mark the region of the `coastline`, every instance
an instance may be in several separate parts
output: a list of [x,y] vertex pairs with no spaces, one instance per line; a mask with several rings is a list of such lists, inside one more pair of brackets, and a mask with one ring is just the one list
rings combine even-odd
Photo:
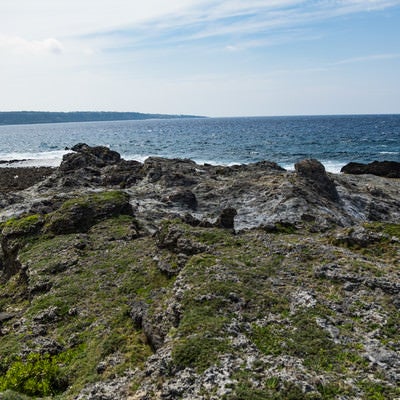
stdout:
[[0,126],[0,135],[2,142],[0,161],[15,160],[27,160],[13,165],[21,167],[34,166],[47,166],[58,167],[67,150],[77,143],[86,143],[92,146],[105,146],[119,152],[124,159],[144,162],[148,157],[177,158],[191,159],[200,164],[222,165],[227,166],[248,164],[265,160],[275,162],[287,170],[293,170],[295,163],[306,158],[314,158],[319,160],[328,172],[336,173],[349,162],[369,163],[373,161],[400,161],[400,116],[386,117],[343,117],[286,118],[221,118],[129,121],[7,126]]
[[[31,157],[28,153],[19,154],[17,153],[13,153],[8,156],[0,156],[0,170],[7,168],[13,169],[22,168],[57,168],[61,165],[62,157],[70,152],[69,150],[62,151],[56,150],[53,156],[52,152],[42,152],[43,156],[39,155],[42,153],[32,153]],[[215,166],[230,167],[240,165],[249,165],[257,161],[242,163],[233,161],[229,162],[223,162],[215,160],[210,160],[194,158],[189,158],[199,165],[203,165],[207,164]],[[325,160],[319,160],[324,166],[326,171],[330,173],[340,173],[341,168],[345,166],[348,162],[343,161]],[[152,154],[145,155],[137,154],[121,154],[121,157],[128,161],[135,161],[143,163],[147,158],[158,157],[168,159],[180,158],[178,157],[166,157],[162,155]],[[294,171],[295,162],[278,162],[276,163],[288,171]],[[266,162],[271,160],[262,160]]]

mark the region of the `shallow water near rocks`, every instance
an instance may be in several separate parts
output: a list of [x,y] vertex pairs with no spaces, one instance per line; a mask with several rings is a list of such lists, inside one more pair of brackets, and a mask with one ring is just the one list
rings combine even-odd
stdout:
[[400,161],[400,115],[351,115],[347,116],[318,116],[184,119],[71,123],[26,125],[0,126],[0,160],[27,160],[14,166],[58,166],[66,149],[79,142],[84,142],[90,145],[105,145],[118,152],[126,159],[144,160],[149,156],[160,156],[170,158],[190,158],[199,163],[206,163],[227,165],[249,163],[264,160],[274,161],[285,168],[292,169],[293,164],[304,158],[315,158],[321,161],[329,172],[339,172],[341,167],[351,161],[367,163],[376,160],[381,161],[385,160]]

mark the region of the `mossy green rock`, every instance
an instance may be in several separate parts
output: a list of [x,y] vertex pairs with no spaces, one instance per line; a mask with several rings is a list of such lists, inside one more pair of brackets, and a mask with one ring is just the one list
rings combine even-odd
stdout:
[[56,234],[66,234],[76,232],[85,232],[97,222],[107,218],[119,215],[132,215],[132,208],[129,202],[129,196],[125,193],[121,191],[106,191],[104,192],[94,193],[68,200],[55,212],[48,216],[45,228],[46,231]]
[[5,222],[3,225],[1,234],[7,237],[14,236],[14,237],[27,235],[32,234],[38,232],[44,223],[44,219],[41,215],[33,214],[35,215],[30,215],[17,218],[12,218]]
[[[367,282],[384,282],[397,275],[398,241],[386,240],[378,256],[374,249],[382,243],[372,242],[362,249],[344,247],[333,240],[342,230],[338,228],[326,234],[255,230],[235,234],[229,230],[213,227],[192,227],[174,218],[160,226],[158,234],[134,236],[136,221],[130,214],[108,217],[104,214],[85,233],[76,232],[60,235],[26,233],[26,245],[19,250],[18,258],[27,275],[26,288],[30,296],[16,295],[16,287],[22,288],[17,275],[0,285],[0,311],[10,314],[1,327],[0,345],[2,350],[0,387],[10,396],[16,391],[29,396],[52,396],[61,400],[83,399],[102,395],[106,399],[189,398],[214,399],[282,399],[395,398],[399,393],[393,379],[398,370],[397,344],[399,339],[395,284],[376,289]],[[86,196],[74,201],[104,210],[100,204],[115,200],[115,194],[108,192]],[[390,230],[393,236],[399,227],[393,224],[373,224],[362,227],[369,232]],[[46,291],[33,291],[42,281],[48,285]],[[364,282],[353,288],[354,276],[361,276]],[[189,243],[199,251],[182,253]],[[66,211],[75,204],[70,200],[61,207]],[[165,273],[165,264],[176,270],[175,274]],[[332,264],[334,259],[336,265],[319,272],[323,266]],[[381,356],[378,367],[370,360]],[[367,384],[367,377],[376,383]]]
[[[375,400],[400,398],[400,330],[400,259],[398,191],[399,181],[367,176],[328,175],[334,182],[340,201],[319,194],[312,176],[303,176],[261,164],[231,167],[199,166],[192,161],[153,159],[143,168],[119,163],[73,169],[64,175],[59,171],[41,186],[21,194],[25,200],[0,213],[3,251],[0,264],[0,399],[53,398],[60,400],[257,400],[274,399]],[[197,199],[196,213],[187,215],[188,205],[172,201],[179,185],[191,191]],[[126,175],[124,190],[111,190],[110,173],[120,166]],[[223,229],[218,217],[228,209],[234,229]],[[11,215],[18,215],[22,216],[4,221]],[[73,185],[65,185],[67,177]]]

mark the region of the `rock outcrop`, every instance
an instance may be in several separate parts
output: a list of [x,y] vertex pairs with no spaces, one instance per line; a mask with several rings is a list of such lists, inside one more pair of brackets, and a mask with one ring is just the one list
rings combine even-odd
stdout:
[[64,202],[60,208],[52,213],[48,214],[46,225],[46,232],[51,232],[57,234],[63,234],[79,232],[86,232],[92,226],[102,220],[120,215],[133,215],[132,207],[129,202],[129,197],[126,193],[118,191],[108,191],[100,193],[93,193],[86,196],[71,199],[71,200]]
[[400,178],[400,163],[393,161],[384,161],[380,162],[375,160],[374,162],[367,164],[352,162],[349,163],[342,168],[341,171],[346,174],[355,174],[353,175],[369,174],[391,178]]
[[316,191],[320,195],[328,198],[333,201],[338,201],[339,197],[333,179],[329,178],[325,170],[325,168],[318,160],[312,159],[306,159],[295,164],[295,169],[298,176],[304,178],[308,185]]
[[118,163],[121,159],[120,154],[106,147],[102,146],[91,147],[85,144],[81,143],[70,148],[74,152],[64,155],[60,168],[61,172],[66,172],[83,168],[94,167],[104,167],[107,165],[113,165]]
[[400,180],[371,175],[329,174],[316,159],[298,162],[293,173],[269,162],[227,167],[197,164],[189,160],[151,158],[142,163],[126,161],[110,149],[79,144],[65,157],[59,169],[27,189],[5,193],[0,202],[0,398],[58,398],[62,400],[138,400],[337,399],[346,400],[400,398],[400,273]]

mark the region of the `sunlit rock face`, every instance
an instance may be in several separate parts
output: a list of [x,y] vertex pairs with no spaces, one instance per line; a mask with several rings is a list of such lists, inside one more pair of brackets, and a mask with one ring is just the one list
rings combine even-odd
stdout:
[[330,397],[347,399],[400,397],[398,386],[400,375],[399,337],[400,303],[399,249],[400,245],[400,180],[372,175],[329,174],[317,160],[302,160],[291,173],[270,162],[225,167],[197,164],[190,160],[150,158],[143,163],[124,160],[110,149],[79,144],[66,156],[60,168],[52,170],[22,187],[13,187],[13,177],[3,179],[0,203],[0,349],[0,395],[8,398],[113,399],[138,400],[161,399],[301,399]]

